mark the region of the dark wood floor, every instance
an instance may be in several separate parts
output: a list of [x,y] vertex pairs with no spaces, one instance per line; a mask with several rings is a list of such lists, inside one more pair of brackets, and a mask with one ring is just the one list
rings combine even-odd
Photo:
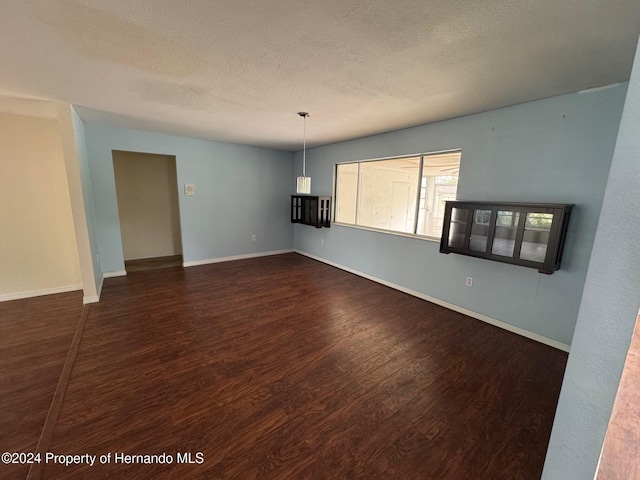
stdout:
[[[41,474],[45,479],[112,478],[331,479],[335,478],[446,479],[536,479],[540,477],[567,354],[293,253],[184,269],[180,267],[136,273],[106,280],[100,303],[92,305],[49,451],[68,454],[171,454],[173,465],[112,464],[91,467],[46,465]],[[175,464],[177,452],[203,452],[203,464]]]
[[[0,452],[35,452],[42,429],[82,311],[82,292],[72,292],[0,303]],[[25,479],[29,469],[29,465],[0,465],[0,479]]]
[[134,259],[125,261],[125,268],[128,273],[178,266],[182,266],[183,262],[183,255],[173,255],[171,256],[156,257],[141,259]]

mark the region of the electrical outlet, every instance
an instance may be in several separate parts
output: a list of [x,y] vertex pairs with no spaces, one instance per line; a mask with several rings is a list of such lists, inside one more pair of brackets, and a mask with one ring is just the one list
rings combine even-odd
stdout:
[[320,243],[322,245],[324,245],[324,240],[325,239],[321,238]]
[[252,236],[252,241],[256,241],[256,236],[254,233]]
[[471,277],[467,277],[465,282],[466,286],[471,287],[473,286],[473,278]]

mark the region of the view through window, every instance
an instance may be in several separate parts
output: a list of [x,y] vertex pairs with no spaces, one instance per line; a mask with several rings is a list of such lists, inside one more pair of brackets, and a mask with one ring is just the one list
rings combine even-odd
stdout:
[[426,154],[405,157],[336,164],[335,205],[335,222],[391,231],[435,237],[440,237],[442,231],[445,201],[456,199],[461,151]]

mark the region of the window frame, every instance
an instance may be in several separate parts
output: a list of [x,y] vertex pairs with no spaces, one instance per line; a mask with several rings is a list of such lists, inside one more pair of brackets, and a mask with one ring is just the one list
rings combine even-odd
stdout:
[[[418,173],[417,192],[417,199],[414,214],[414,232],[417,230],[421,196],[424,161],[425,157],[435,156],[456,153],[460,154],[459,172],[458,173],[458,183],[460,179],[460,170],[462,163],[462,148],[453,148],[444,150],[384,157],[336,162],[333,168],[333,202],[332,213],[334,225],[401,236],[435,242],[440,242],[441,236],[419,234],[368,226],[358,225],[358,211],[361,189],[361,185],[360,164],[364,163],[391,160],[399,160],[407,158],[420,158]],[[356,198],[356,204],[355,223],[348,223],[337,221],[337,210],[339,202],[337,195],[338,165],[358,164]],[[456,188],[456,200],[458,193]]]

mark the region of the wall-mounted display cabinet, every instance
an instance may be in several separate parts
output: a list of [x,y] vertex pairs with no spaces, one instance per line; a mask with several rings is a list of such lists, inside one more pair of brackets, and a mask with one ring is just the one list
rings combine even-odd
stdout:
[[440,253],[456,253],[538,269],[540,273],[551,274],[560,267],[571,212],[574,205],[560,204],[477,202],[447,201],[445,208],[444,223],[440,246]]
[[331,196],[291,195],[291,222],[314,226],[317,228],[330,227],[331,219]]

